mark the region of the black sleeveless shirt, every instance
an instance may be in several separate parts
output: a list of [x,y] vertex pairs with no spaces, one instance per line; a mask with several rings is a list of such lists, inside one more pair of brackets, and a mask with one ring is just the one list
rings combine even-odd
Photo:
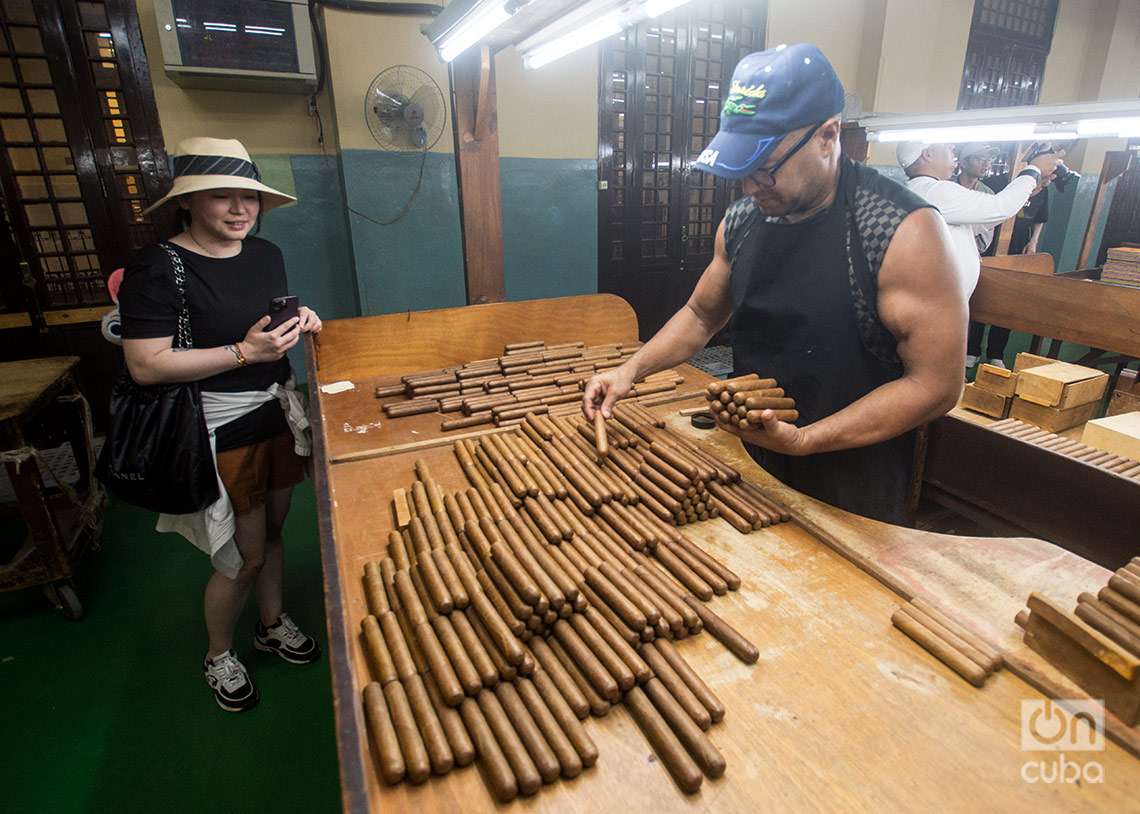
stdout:
[[[833,205],[808,220],[790,224],[764,218],[748,197],[734,203],[726,214],[726,244],[732,264],[731,293],[733,308],[731,331],[736,375],[752,372],[775,379],[796,402],[802,427],[841,410],[879,386],[901,377],[904,371],[896,352],[896,341],[879,320],[876,307],[878,270],[893,234],[908,213],[929,205],[895,182],[845,158],[841,160],[839,188]],[[749,446],[749,452],[760,465],[787,485],[832,505],[868,517],[898,524],[907,523],[906,498],[913,463],[914,433],[910,433],[867,447],[807,456],[788,456]]]

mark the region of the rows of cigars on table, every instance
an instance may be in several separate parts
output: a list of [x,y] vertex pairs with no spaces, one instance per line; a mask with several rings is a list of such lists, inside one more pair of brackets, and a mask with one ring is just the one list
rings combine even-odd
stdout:
[[744,533],[789,520],[788,510],[710,452],[669,428],[646,407],[708,395],[707,389],[684,390],[684,377],[671,369],[637,382],[607,422],[599,409],[592,423],[581,416],[582,388],[591,375],[624,362],[641,343],[595,345],[525,342],[507,345],[501,356],[403,376],[400,383],[375,390],[388,420],[439,411],[441,433],[495,427],[507,430],[461,437],[451,445],[467,488],[444,491],[424,460],[416,460],[416,481],[390,495],[397,527],[389,535],[385,557],[365,565],[363,577],[369,612],[360,625],[374,681],[364,689],[364,708],[385,783],[420,783],[478,759],[491,794],[499,802],[534,793],[557,777],[574,778],[600,756],[582,721],[624,704],[680,790],[691,793],[726,770],[724,758],[706,733],[725,716],[725,706],[673,644],[690,636],[710,635],[745,665],[757,661],[758,649],[709,607],[715,597],[740,588],[741,578],[680,530],[689,523],[718,522]]

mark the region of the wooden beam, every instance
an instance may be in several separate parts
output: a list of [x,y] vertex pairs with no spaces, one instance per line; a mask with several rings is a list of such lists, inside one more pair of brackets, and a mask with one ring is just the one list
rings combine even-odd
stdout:
[[486,46],[469,50],[452,63],[452,80],[455,101],[454,110],[457,139],[456,150],[467,297],[468,305],[501,301],[505,299],[500,180],[494,66],[489,50]]
[[1108,151],[1105,155],[1104,163],[1099,177],[1092,207],[1086,227],[1078,262],[1077,269],[1089,268],[1094,250],[1093,243],[1101,213],[1107,197],[1107,184],[1127,170],[1132,156],[1132,151]]

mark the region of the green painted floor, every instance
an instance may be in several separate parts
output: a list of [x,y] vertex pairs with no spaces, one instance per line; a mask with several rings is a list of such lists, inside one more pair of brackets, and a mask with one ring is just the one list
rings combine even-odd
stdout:
[[[50,608],[37,589],[0,594],[0,810],[7,812],[333,812],[340,806],[328,660],[297,667],[251,647],[255,613],[252,599],[239,624],[238,652],[253,673],[262,695],[258,708],[242,714],[225,713],[216,706],[200,672],[205,643],[200,596],[210,569],[207,559],[179,536],[154,532],[154,514],[118,502],[107,513],[103,549],[87,558],[76,585],[88,616],[72,623]],[[286,527],[286,608],[302,628],[326,643],[317,525],[311,482],[296,491]],[[5,522],[0,535],[9,536],[18,529]]]

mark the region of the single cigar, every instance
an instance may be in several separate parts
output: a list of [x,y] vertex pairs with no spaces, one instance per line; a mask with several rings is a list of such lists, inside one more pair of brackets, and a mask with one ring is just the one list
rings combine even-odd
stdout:
[[494,693],[544,783],[553,782],[561,773],[561,763],[546,740],[542,731],[519,694],[514,683],[501,683],[495,688]]
[[1134,603],[1140,603],[1140,585],[1118,574],[1115,574],[1109,578],[1108,587],[1124,597]]
[[380,684],[373,681],[364,688],[363,695],[365,714],[378,754],[378,765],[381,778],[386,785],[393,785],[401,781],[405,776],[406,768],[399,739]]
[[913,606],[966,642],[971,646],[982,653],[986,660],[983,666],[989,673],[1001,667],[1002,657],[1000,652],[980,637],[943,613],[924,598],[915,596],[910,602]]
[[515,799],[519,791],[518,783],[511,766],[477,701],[473,699],[465,699],[460,708],[462,719],[473,741],[483,771],[483,775],[495,799],[500,803],[507,803]]
[[602,414],[600,407],[596,407],[594,421],[595,445],[598,455],[604,458],[609,455],[609,445],[606,428],[606,422],[605,418]]
[[706,607],[699,600],[687,595],[684,600],[699,616],[705,629],[743,662],[750,664],[755,663],[759,657],[759,653],[756,647],[718,615]]
[[397,676],[401,679],[418,673],[406,640],[395,613],[390,611],[380,616],[379,621],[386,646],[396,670]]
[[434,399],[425,399],[412,401],[393,403],[384,405],[383,409],[386,415],[390,418],[399,418],[431,412],[436,412],[438,405],[438,401]]
[[563,539],[561,532],[536,499],[528,497],[523,502],[524,509],[539,528],[544,538],[552,544],[557,544]]
[[584,719],[589,715],[590,707],[585,695],[580,690],[562,664],[557,658],[544,639],[537,637],[530,642],[530,648],[534,658],[542,669],[538,672],[547,674],[560,696],[578,719]]
[[402,384],[382,386],[376,386],[374,393],[376,398],[384,398],[393,396],[404,395],[406,391],[406,385]]
[[654,706],[640,688],[635,687],[628,692],[625,701],[626,707],[673,779],[682,791],[691,794],[699,790],[703,777],[700,769]]
[[994,662],[986,655],[933,618],[919,609],[910,605],[904,605],[901,610],[941,639],[948,645],[974,662],[988,674],[1000,666],[1000,662]]
[[522,661],[524,656],[521,646],[485,594],[471,595],[471,605],[485,626],[487,631],[507,662],[516,668]]
[[711,497],[712,506],[716,508],[722,517],[739,532],[742,534],[749,534],[755,529],[756,525],[759,521],[751,522],[745,517],[741,516],[732,505],[718,497]]
[[372,672],[381,686],[399,679],[399,675],[383,636],[377,617],[368,614],[361,622],[361,628],[365,653],[368,661],[372,668]]
[[900,608],[892,616],[892,623],[913,640],[973,685],[979,687],[983,685],[987,676],[985,670],[971,659],[954,648],[929,629]]
[[1136,623],[1140,624],[1140,604],[1135,603],[1127,597],[1108,587],[1104,587],[1098,593],[1098,598],[1114,608],[1119,612]]
[[557,638],[552,638],[547,641],[548,647],[561,663],[567,673],[586,699],[589,705],[591,714],[595,717],[604,717],[609,711],[612,704],[599,694],[583,674],[574,661],[561,645]]
[[687,627],[681,614],[666,598],[657,592],[653,585],[637,576],[635,571],[624,570],[620,572],[622,577],[635,586],[660,613],[660,618],[664,620],[675,635],[684,635]]
[[378,615],[390,609],[388,603],[383,585],[381,572],[378,565],[374,562],[366,562],[364,569],[364,577],[363,582],[367,606],[371,614]]
[[424,607],[417,594],[410,575],[410,571],[396,571],[394,581],[396,593],[399,598],[400,605],[408,616],[411,623],[417,625],[427,621],[427,616]]
[[488,602],[494,612],[512,636],[521,636],[529,620],[530,613],[528,608],[520,599],[513,609],[493,580],[501,578],[505,585],[505,579],[489,559],[485,566],[484,570],[477,572],[476,576],[483,590],[483,596]]
[[519,793],[526,796],[536,793],[542,784],[542,777],[512,725],[497,696],[492,691],[484,690],[477,695],[476,700],[518,783]]
[[[423,559],[430,559],[432,565],[442,581],[443,589],[452,601],[452,607],[456,609],[463,609],[469,602],[469,598],[448,556],[445,548],[438,548],[430,551],[430,556]],[[437,612],[441,612],[440,605],[436,605]]]
[[383,686],[383,694],[390,715],[407,771],[406,776],[410,783],[417,785],[426,781],[430,775],[432,770],[430,759],[402,683],[393,682]]
[[517,670],[507,662],[472,607],[470,607],[463,612],[467,618],[485,650],[494,663],[499,677],[503,680],[514,680],[517,676]]
[[593,688],[600,696],[611,702],[619,700],[622,689],[615,678],[607,669],[603,662],[566,620],[560,620],[553,625],[554,633],[563,649]]
[[609,624],[616,633],[631,646],[636,646],[640,641],[640,630],[634,631],[584,582],[581,586],[582,592],[589,604],[589,607],[597,611]]
[[454,757],[446,735],[420,676],[416,675],[404,682],[405,693],[414,716],[427,751],[433,772],[438,775],[446,774],[454,765]]
[[[775,419],[779,421],[789,422],[789,423],[797,421],[799,417],[798,411],[794,409],[783,409],[779,410],[772,410]],[[768,410],[749,410],[747,413],[747,422],[752,425],[759,426],[763,425],[762,414]]]
[[726,768],[725,758],[716,748],[705,733],[687,714],[663,682],[657,678],[653,678],[644,685],[644,691],[691,756],[705,773],[712,778],[717,778],[723,775]]
[[446,419],[441,422],[440,429],[445,432],[477,426],[484,425],[491,425],[493,422],[492,416],[489,411],[485,413],[478,413],[474,415],[461,418],[450,419]]

